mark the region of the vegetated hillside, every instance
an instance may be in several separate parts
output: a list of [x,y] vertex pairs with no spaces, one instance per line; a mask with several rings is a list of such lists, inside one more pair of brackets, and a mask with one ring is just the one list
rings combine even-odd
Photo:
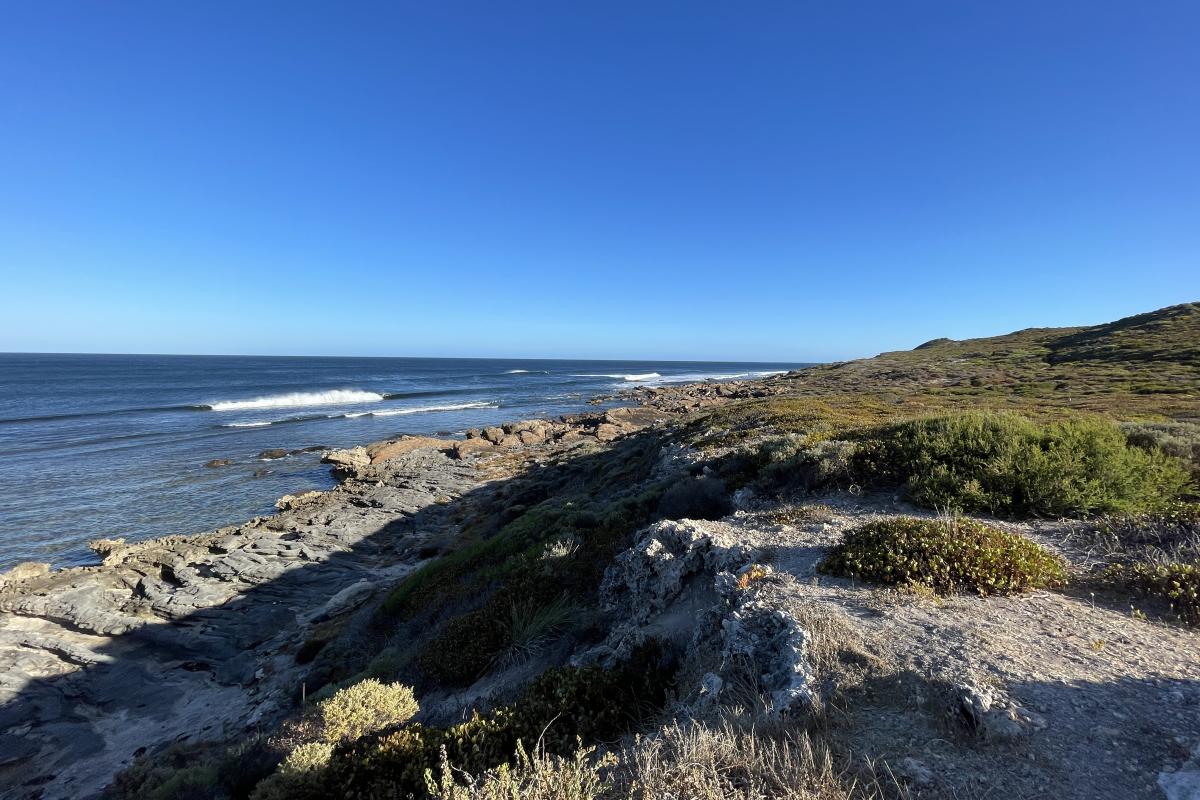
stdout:
[[[255,736],[148,749],[108,790],[116,798],[436,797],[440,800],[675,798],[892,798],[1160,796],[1159,784],[1200,790],[1200,629],[1200,507],[1191,501],[1200,462],[1196,348],[1200,308],[1188,304],[1092,328],[1036,329],[971,342],[935,341],[916,349],[765,380],[644,390],[649,409],[617,409],[548,426],[529,422],[484,431],[442,451],[390,445],[368,464],[341,460],[343,486],[263,523],[269,529],[319,540],[371,509],[380,532],[352,546],[380,561],[354,605],[282,627],[283,649],[260,660],[267,680],[282,661],[301,688]],[[317,562],[303,585],[351,581]],[[398,503],[386,493],[421,484],[423,500]],[[453,469],[453,485],[429,477]],[[226,625],[212,608],[205,624]]]
[[1032,328],[1000,336],[960,341],[937,339],[909,351],[888,352],[872,358],[815,367],[790,376],[788,392],[803,394],[842,392],[895,395],[897,400],[913,402],[919,399],[929,404],[958,403],[1014,407],[1040,411],[1050,408],[1074,408],[1125,417],[1200,417],[1200,303],[1186,303],[1096,326],[1078,328]]

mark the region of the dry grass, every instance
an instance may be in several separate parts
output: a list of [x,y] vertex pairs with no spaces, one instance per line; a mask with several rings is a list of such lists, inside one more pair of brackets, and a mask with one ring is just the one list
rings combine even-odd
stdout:
[[426,773],[426,781],[430,796],[439,800],[568,800],[597,800],[607,795],[608,786],[600,774],[609,761],[595,758],[595,748],[581,748],[569,759],[546,753],[541,747],[531,757],[519,743],[514,766],[503,765],[477,778],[452,767],[443,748],[439,774]]
[[855,774],[837,768],[830,749],[809,733],[781,722],[731,715],[708,725],[698,722],[672,722],[651,736],[641,737],[620,751],[598,756],[594,748],[580,749],[570,759],[550,755],[540,749],[531,756],[519,749],[514,766],[503,766],[477,777],[453,768],[443,756],[440,775],[426,774],[430,792],[438,800],[641,800],[864,800],[903,797],[903,789],[892,780],[878,778],[870,768]]

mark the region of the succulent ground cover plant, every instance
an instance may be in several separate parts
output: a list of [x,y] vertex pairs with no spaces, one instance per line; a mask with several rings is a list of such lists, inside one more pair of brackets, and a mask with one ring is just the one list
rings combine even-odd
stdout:
[[890,585],[913,585],[926,587],[940,594],[975,592],[982,595],[1010,593],[1059,584],[1066,580],[1066,568],[1061,558],[1024,537],[967,519],[925,519],[900,517],[867,524],[849,532],[821,563],[822,572]]

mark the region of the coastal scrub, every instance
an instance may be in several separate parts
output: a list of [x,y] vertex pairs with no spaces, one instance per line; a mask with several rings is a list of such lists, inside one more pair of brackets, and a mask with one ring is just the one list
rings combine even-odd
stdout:
[[974,592],[982,595],[1015,593],[1064,583],[1067,577],[1065,564],[1061,558],[1026,538],[969,519],[924,519],[899,517],[866,524],[848,533],[820,564],[818,569],[830,574],[890,585],[925,587],[940,594]]

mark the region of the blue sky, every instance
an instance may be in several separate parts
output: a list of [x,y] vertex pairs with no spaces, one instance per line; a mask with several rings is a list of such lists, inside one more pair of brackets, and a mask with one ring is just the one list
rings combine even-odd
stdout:
[[1200,3],[1022,2],[539,3],[71,2],[8,0],[0,15],[0,350],[821,360],[873,354],[941,336],[963,338],[1034,326],[1096,323],[1200,296]]

